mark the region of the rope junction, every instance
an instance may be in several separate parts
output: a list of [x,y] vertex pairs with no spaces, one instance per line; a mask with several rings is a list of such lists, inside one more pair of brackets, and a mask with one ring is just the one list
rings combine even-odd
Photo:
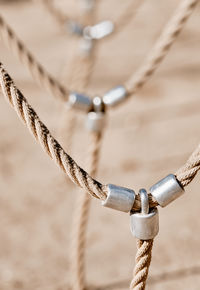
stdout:
[[[164,59],[175,40],[182,30],[186,22],[197,4],[198,0],[184,0],[177,9],[173,16],[169,22],[155,45],[150,52],[147,59],[137,72],[130,76],[130,78],[125,82],[124,86],[127,91],[127,98],[137,93],[138,89],[142,87],[154,73]],[[31,74],[37,81],[41,85],[53,94],[53,96],[60,98],[66,102],[70,93],[70,89],[65,87],[52,77],[35,58],[26,47],[23,42],[19,39],[9,25],[5,21],[1,15],[0,18],[0,35],[2,39],[6,44],[18,57],[21,62],[27,67]]]
[[[72,181],[87,192],[92,196],[102,200],[106,199],[109,191],[107,187],[91,177],[88,173],[78,166],[76,162],[66,153],[60,145],[53,137],[46,126],[42,122],[36,113],[19,90],[18,90],[13,81],[0,63],[0,86],[4,96],[17,113],[19,117],[25,124],[29,130],[45,151],[69,177]],[[124,84],[129,96],[135,94],[138,89],[142,87],[154,72],[162,61],[182,29],[198,1],[185,0],[180,6],[175,14],[172,18],[164,31],[144,64],[137,73],[130,77],[128,81]],[[3,37],[7,41],[9,46],[17,53],[20,59],[29,69],[34,77],[55,96],[67,101],[70,90],[65,88],[55,79],[38,63],[20,40],[16,36],[10,27],[5,22],[0,16],[0,32]],[[146,282],[151,259],[151,253],[153,244],[153,240],[138,240],[138,251],[136,257],[136,265],[134,271],[134,276],[129,289],[145,289]],[[176,172],[175,176],[182,187],[186,186],[193,180],[200,168],[200,144],[189,158],[185,164]],[[76,289],[84,289],[85,282],[83,272],[81,273],[83,266],[79,264],[83,259],[79,257],[83,254],[84,246],[84,239],[79,243],[78,248],[80,256],[76,258],[79,269],[78,273],[81,275]],[[98,146],[100,136],[96,134],[90,173],[93,177],[95,174],[98,156]],[[132,208],[132,212],[141,210],[141,203],[140,198],[137,194]],[[159,205],[153,196],[149,193],[149,203],[150,209]],[[89,202],[88,197],[84,197],[81,208],[87,211]],[[86,219],[81,226],[83,230],[86,226]],[[78,234],[80,238],[80,232]]]

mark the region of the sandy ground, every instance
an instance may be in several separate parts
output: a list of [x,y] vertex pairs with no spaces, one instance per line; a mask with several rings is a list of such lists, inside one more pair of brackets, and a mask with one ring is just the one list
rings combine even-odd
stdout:
[[[70,234],[75,198],[80,192],[71,182],[66,180],[62,173],[44,153],[32,138],[27,130],[21,123],[15,113],[1,96],[0,101],[0,228],[0,289],[58,290],[66,289],[70,278],[69,251]],[[186,27],[161,67],[148,84],[135,96],[121,107],[109,113],[108,124],[103,144],[99,174],[99,180],[104,183],[114,183],[130,187],[137,190],[142,187],[148,188],[159,179],[169,173],[174,173],[185,161],[200,140],[200,81],[200,44],[199,21],[200,7],[197,7]],[[152,264],[147,289],[200,289],[200,228],[199,209],[199,174],[188,188],[184,196],[168,207],[160,210],[160,232],[155,241]],[[140,65],[179,1],[170,1],[166,2],[153,0],[142,6],[137,16],[121,34],[107,40],[100,46],[89,92],[101,93],[126,80]],[[94,200],[90,218],[87,257],[87,278],[90,289],[96,290],[127,289],[132,273],[136,248],[134,238],[130,235],[128,215],[103,208]],[[74,50],[75,40],[67,34],[62,33],[50,15],[36,3],[25,1],[18,4],[5,0],[0,6],[0,11],[31,50],[49,71],[55,76],[64,79],[63,72],[69,75],[68,66]],[[35,84],[28,72],[0,42],[1,60],[44,122],[59,140],[58,129],[63,105]],[[84,116],[80,116],[73,145],[72,156],[83,165],[87,156],[88,137],[82,123]],[[108,17],[115,18],[123,7],[122,1],[101,1],[99,19]],[[73,15],[74,11],[66,7],[68,14]]]

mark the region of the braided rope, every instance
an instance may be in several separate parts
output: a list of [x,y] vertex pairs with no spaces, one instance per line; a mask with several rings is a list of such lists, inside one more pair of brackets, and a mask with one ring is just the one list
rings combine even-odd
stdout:
[[106,198],[106,194],[102,184],[101,184],[89,176],[88,173],[78,166],[74,160],[65,152],[58,142],[54,139],[45,125],[41,121],[36,113],[19,90],[16,87],[13,81],[4,69],[0,62],[0,84],[3,94],[6,99],[15,110],[19,117],[28,128],[29,130],[45,151],[56,163],[69,177],[74,183],[81,187],[86,191],[93,196],[97,198],[104,199]]
[[[34,110],[28,103],[24,96],[22,94],[16,87],[13,81],[3,67],[3,66],[0,62],[0,86],[2,90],[3,94],[5,98],[10,104],[17,113],[19,117],[28,128],[29,130],[45,151],[69,177],[74,183],[81,187],[86,191],[93,196],[104,200],[107,195],[107,187],[95,180],[86,172],[76,164],[76,162],[65,152],[61,146],[53,137],[50,133],[46,126],[43,124]],[[200,144],[195,151],[191,155],[186,163],[182,168],[177,171],[176,175],[179,182],[184,186],[188,185],[192,180],[195,176],[200,168],[196,165],[200,163]],[[138,211],[141,209],[141,205],[139,196],[137,195],[133,206],[133,210]],[[149,193],[149,203],[150,207],[154,207],[158,205],[158,204]],[[183,174],[187,175],[183,178]],[[179,170],[181,173],[180,175]]]
[[5,21],[1,15],[0,18],[0,35],[2,39],[9,48],[16,54],[19,59],[27,68],[31,74],[33,78],[37,81],[37,83],[41,85],[46,89],[51,92],[52,95],[65,101],[66,101],[69,93],[69,91],[65,88],[53,77],[47,72],[44,68],[35,58],[26,47],[22,41],[18,38],[14,32],[10,27]]
[[[76,162],[65,152],[61,146],[53,137],[50,133],[46,126],[43,124],[34,110],[28,103],[24,96],[22,94],[16,87],[13,81],[3,67],[3,66],[0,62],[0,86],[2,90],[3,94],[5,98],[10,104],[17,113],[19,117],[28,128],[31,133],[42,147],[44,150],[57,164],[69,177],[74,183],[81,187],[90,194],[95,197],[105,200],[107,193],[107,186],[100,183],[94,179],[86,172],[76,164]],[[179,173],[180,169],[177,171],[176,175],[179,182],[184,186],[188,185],[192,180],[200,169],[197,165],[200,161],[200,144],[195,151],[191,155],[186,163],[181,169],[181,174]],[[133,207],[133,211],[138,211],[141,209],[141,205],[139,196],[137,194]],[[149,193],[149,203],[150,207],[154,207],[158,205],[158,204]],[[183,174],[187,175],[183,178]]]
[[139,88],[143,86],[152,75],[161,63],[169,51],[172,45],[182,30],[185,24],[195,7],[199,0],[184,0],[175,12],[173,16],[166,26],[157,42],[153,48],[144,64],[138,71],[136,74],[132,75],[126,83],[125,86],[130,94],[135,94]]
[[[168,23],[166,27],[160,37],[158,41],[151,51],[145,63],[141,67],[136,74],[134,73],[125,84],[125,86],[130,95],[135,94],[148,80],[159,66],[169,51],[172,45],[183,28],[184,25],[188,19],[197,4],[198,0],[184,0],[178,8],[176,12],[172,18]],[[16,54],[21,62],[26,66],[31,73],[34,78],[44,87],[48,89],[57,97],[59,97],[65,100],[70,90],[64,88],[63,86],[58,83],[58,81],[51,77],[47,71],[42,67],[25,46],[19,39],[14,32],[0,15],[0,33],[3,39],[8,45]]]
[[[89,196],[85,193],[84,195],[79,195],[77,199],[74,216],[75,217],[73,227],[74,230],[72,238],[72,289],[77,290],[82,290],[86,289],[86,278],[85,261],[86,239],[87,228],[89,217],[89,213],[91,205],[91,200]],[[89,54],[85,57],[80,55],[80,51],[78,58],[76,55],[73,64],[73,68],[71,76],[71,84],[75,87],[71,89],[75,89],[84,90],[88,87],[90,79],[92,75],[94,64],[95,64],[97,44],[94,44]],[[89,169],[90,175],[95,176],[97,171],[101,139],[102,134],[93,132],[90,134],[91,139],[89,147],[88,159]],[[82,15],[82,21],[87,24],[94,23],[97,10],[97,5],[95,5],[95,9],[93,9]],[[72,129],[70,133],[72,136]]]
[[134,269],[134,273],[133,275],[134,277],[132,281],[131,280],[130,289],[133,290],[144,290],[145,288],[146,282],[148,275],[149,267],[151,262],[152,248],[153,244],[153,240],[147,240],[145,241],[141,240],[137,240],[137,248],[136,261],[136,265]]
[[194,178],[199,170],[200,170],[200,144],[196,149],[191,155],[187,161],[185,165],[178,170],[175,175],[183,187],[187,186]]
[[[86,239],[86,235],[89,216],[89,212],[91,204],[91,198],[86,194],[78,196],[78,200],[76,204],[75,221],[74,219],[73,229],[74,229],[72,241],[72,261],[73,277],[72,286],[74,290],[81,290],[86,289],[85,266],[85,259]],[[89,166],[89,171],[92,176],[96,176],[99,160],[99,156],[101,144],[102,135],[99,133],[91,133],[91,139],[89,151],[89,158],[88,162]]]

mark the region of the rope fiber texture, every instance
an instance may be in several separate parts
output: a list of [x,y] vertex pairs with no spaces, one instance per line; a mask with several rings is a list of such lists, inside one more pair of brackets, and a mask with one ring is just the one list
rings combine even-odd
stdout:
[[[198,0],[184,0],[180,5],[172,18],[168,23],[166,27],[155,45],[150,52],[148,57],[144,64],[139,68],[138,72],[132,74],[129,79],[125,84],[125,86],[129,94],[129,96],[134,94],[146,83],[156,70],[164,59],[172,45],[182,30],[186,22],[197,4]],[[64,87],[47,72],[39,63],[33,56],[2,17],[0,15],[0,34],[3,40],[11,50],[15,52],[19,59],[28,69],[34,78],[45,88],[51,91],[53,95],[62,99],[66,100],[69,93],[69,89]]]
[[68,97],[69,91],[63,86],[53,77],[48,73],[45,69],[36,59],[33,55],[27,48],[24,44],[17,36],[13,30],[11,28],[5,21],[1,15],[0,18],[0,34],[1,38],[7,46],[9,48],[10,48],[13,53],[17,56],[21,63],[25,65],[34,79],[35,79],[37,83],[49,91],[54,97],[67,101]]
[[[18,116],[27,127],[31,133],[44,150],[69,177],[72,181],[87,192],[92,196],[101,200],[105,200],[107,196],[107,186],[102,184],[91,177],[88,173],[78,166],[74,160],[69,156],[51,134],[47,127],[42,122],[34,110],[28,103],[26,99],[23,95],[17,88],[9,75],[3,67],[2,63],[0,63],[0,87],[5,98],[16,112]],[[183,187],[189,184],[193,179],[199,170],[200,158],[200,145],[198,145],[197,149],[193,152],[186,163],[176,172],[177,179]],[[137,194],[135,200],[132,210],[135,211],[141,211],[141,206],[140,199]],[[149,193],[149,202],[150,208],[157,206],[158,204]]]
[[65,152],[61,146],[53,137],[45,125],[41,121],[36,113],[33,109],[28,103],[23,95],[16,87],[12,79],[4,69],[0,62],[0,84],[3,94],[6,99],[14,109],[18,116],[27,127],[31,133],[34,137],[39,143],[44,150],[55,162],[69,177],[73,182],[93,196],[97,198],[105,200],[106,196],[104,186],[89,176],[89,174],[79,167],[73,159]]
[[153,240],[147,240],[145,241],[141,240],[137,240],[137,250],[136,257],[135,262],[136,260],[136,265],[134,269],[133,277],[134,277],[132,281],[131,280],[130,289],[133,290],[144,290],[146,285],[146,282],[148,275],[149,268],[151,261],[152,252]]
[[[86,289],[86,275],[85,262],[86,240],[87,228],[89,217],[89,213],[91,204],[91,200],[87,193],[78,195],[75,207],[73,229],[72,236],[71,257],[72,279],[72,289],[77,290],[81,290]],[[92,74],[96,58],[96,50],[99,43],[94,43],[89,54],[85,55],[81,55],[80,49],[78,46],[78,52],[76,52],[72,61],[71,68],[72,66],[70,82],[72,90],[77,90],[83,91],[88,87]],[[97,133],[93,132],[95,133],[91,133],[91,141],[89,146],[88,159],[88,169],[91,175],[95,176],[97,171],[101,139],[102,134]],[[86,25],[92,24],[95,22],[96,14],[98,6],[95,4],[94,8],[86,13],[83,13],[81,18],[83,23]],[[70,140],[72,139],[75,126],[74,124],[67,133],[68,137],[70,134]],[[73,112],[73,123],[75,124],[76,120],[75,112]],[[80,44],[80,39],[78,39],[78,40]]]
[[193,11],[195,7],[199,0],[184,0],[186,1],[181,1],[181,3],[168,23],[157,42],[154,46],[143,66],[139,69],[137,73],[132,75],[128,81],[126,82],[125,86],[130,95],[132,95],[136,93],[138,89],[142,87],[152,75],[161,63],[169,51],[172,45],[175,41],[182,30],[189,17]]
[[[82,290],[86,289],[85,266],[85,260],[86,238],[87,228],[89,217],[89,212],[91,205],[91,200],[90,195],[89,197],[87,193],[78,195],[78,200],[76,204],[75,220],[74,221],[73,228],[74,230],[72,238],[72,267],[73,275],[72,288],[75,290]],[[89,172],[92,176],[96,176],[97,171],[99,162],[99,156],[101,144],[102,137],[102,133],[91,132],[90,135],[91,139],[90,143],[88,156],[89,158],[88,162],[89,168]]]

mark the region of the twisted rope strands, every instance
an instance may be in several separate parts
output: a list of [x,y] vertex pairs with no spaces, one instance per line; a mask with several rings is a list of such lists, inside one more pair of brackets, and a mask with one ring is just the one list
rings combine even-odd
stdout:
[[[132,95],[136,93],[148,80],[152,75],[161,63],[179,34],[197,4],[198,0],[185,0],[178,8],[176,12],[164,30],[161,36],[156,44],[151,51],[149,56],[144,64],[138,71],[137,73],[130,77],[128,81],[124,84],[128,92]],[[41,65],[37,62],[24,45],[17,37],[1,16],[0,19],[0,33],[6,43],[6,37],[10,48],[14,47],[13,48],[21,62],[25,64],[35,78],[40,81],[41,85],[51,90],[54,95],[65,99],[69,91],[63,87],[45,71]]]
[[0,86],[2,90],[4,96],[17,113],[19,117],[28,128],[29,130],[45,151],[57,164],[69,177],[74,183],[81,187],[90,194],[96,198],[105,199],[106,195],[105,190],[103,190],[103,185],[98,182],[89,176],[88,173],[78,166],[74,160],[67,154],[56,140],[52,136],[47,128],[41,121],[36,113],[33,109],[28,103],[22,94],[16,87],[13,81],[4,69],[0,62]]
[[[79,195],[77,198],[76,207],[74,217],[75,215],[74,225],[73,229],[74,229],[72,241],[72,266],[73,272],[72,289],[77,290],[82,290],[86,289],[85,257],[86,245],[86,237],[91,201],[90,197],[86,193],[83,195]],[[79,57],[76,57],[74,61],[74,68],[72,76],[72,84],[77,87],[81,90],[85,89],[88,85],[92,74],[93,68],[95,61],[95,54],[97,45],[93,45],[92,49],[89,55],[85,56],[81,56],[79,51]],[[98,164],[100,148],[102,134],[94,132],[90,134],[91,139],[90,143],[88,156],[89,158],[88,162],[89,166],[88,170],[92,176],[96,175]],[[96,3],[94,11],[94,9],[83,15],[82,19],[86,24],[90,24],[94,23],[95,13],[97,9]]]
[[[72,241],[72,261],[73,277],[72,286],[74,290],[81,290],[86,289],[85,266],[85,260],[86,238],[87,227],[89,216],[89,212],[91,203],[91,199],[86,193],[78,196],[78,201],[76,204],[76,210],[74,224],[74,231]],[[98,133],[91,133],[91,140],[88,157],[89,155],[88,165],[89,163],[89,171],[92,176],[96,176],[99,160],[99,156],[101,144],[102,134]]]
[[183,187],[187,186],[193,179],[196,175],[200,168],[200,143],[199,145],[196,149],[191,155],[187,161],[185,165],[178,170],[175,175]]
[[[60,145],[53,137],[50,133],[46,126],[41,122],[38,116],[22,94],[16,87],[13,81],[0,63],[0,86],[2,90],[3,94],[5,98],[10,104],[17,113],[19,117],[28,128],[29,130],[44,150],[58,165],[69,177],[74,183],[81,187],[90,194],[95,197],[105,200],[107,193],[107,187],[90,177],[87,172],[86,172],[76,164],[76,162],[66,153]],[[192,179],[200,168],[197,166],[200,162],[200,146],[198,146],[185,165],[181,169],[177,171],[176,175],[179,182],[184,186],[188,185],[192,180]],[[141,208],[141,205],[139,196],[136,196],[134,204],[132,209],[138,212]],[[154,207],[159,204],[149,194],[149,206]],[[186,172],[186,177],[182,177]],[[188,172],[188,167],[190,171],[190,175]],[[185,183],[182,181],[185,180]]]
[[136,265],[134,269],[134,277],[132,281],[131,280],[130,289],[133,290],[144,290],[145,288],[146,282],[148,275],[149,267],[151,262],[152,250],[153,244],[153,240],[147,240],[145,241],[141,240],[137,240],[137,246],[136,261]]
[[139,69],[137,73],[130,77],[130,79],[126,82],[125,86],[130,94],[135,94],[137,90],[143,86],[152,75],[161,63],[164,58],[167,54],[172,45],[182,30],[186,22],[197,4],[198,0],[186,0],[182,2],[162,33],[158,41],[150,53],[149,57],[148,57],[143,66]]
[[[92,48],[91,54],[85,56],[81,54],[80,47],[80,37],[76,44],[78,47],[75,52],[73,56],[72,60],[70,64],[70,74],[67,81],[70,91],[84,91],[88,87],[92,74],[95,61],[95,55],[94,50],[96,46]],[[66,148],[70,149],[72,144],[74,131],[76,127],[77,117],[77,112],[68,107],[67,113],[65,109],[63,118],[62,116],[62,121],[60,129],[60,134],[58,135],[65,138],[64,143],[66,144]],[[87,24],[90,24],[94,22],[94,9],[82,14],[82,21]],[[96,7],[97,3],[95,6]]]
[[69,91],[65,88],[54,78],[47,72],[44,68],[35,58],[26,47],[21,40],[17,37],[15,33],[9,26],[5,21],[1,15],[0,17],[0,35],[2,39],[7,45],[17,56],[21,62],[22,63],[26,66],[29,71],[34,79],[43,87],[49,91],[50,91],[52,95],[65,101],[66,101],[69,93]]

